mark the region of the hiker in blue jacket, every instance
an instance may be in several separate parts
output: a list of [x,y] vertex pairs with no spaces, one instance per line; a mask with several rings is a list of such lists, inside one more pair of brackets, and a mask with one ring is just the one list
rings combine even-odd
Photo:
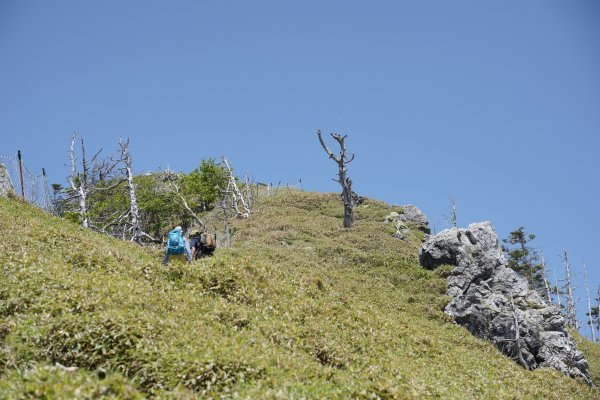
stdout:
[[188,242],[184,237],[182,229],[179,225],[170,232],[168,236],[164,259],[163,264],[167,265],[170,258],[174,258],[184,262],[187,260],[188,263],[191,263],[192,257]]

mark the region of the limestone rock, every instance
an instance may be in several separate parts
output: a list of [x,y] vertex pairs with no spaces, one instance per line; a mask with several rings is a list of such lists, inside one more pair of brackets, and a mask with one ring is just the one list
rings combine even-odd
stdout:
[[404,214],[400,214],[400,219],[405,222],[414,224],[417,228],[425,233],[430,234],[429,223],[427,218],[423,212],[417,207],[413,205],[403,205]]
[[[565,330],[565,322],[558,308],[545,302],[537,292],[529,288],[526,280],[509,268],[499,245],[496,233],[489,222],[470,224],[467,229],[452,228],[430,237],[422,246],[419,258],[423,268],[433,269],[442,264],[450,264],[456,266],[447,280],[448,286],[447,293],[452,299],[445,309],[446,313],[454,317],[457,323],[464,326],[474,335],[492,342],[498,349],[528,369],[549,367],[559,370],[572,377],[579,377],[591,385],[587,362],[582,352],[577,349],[575,341]],[[519,340],[515,340],[518,328]],[[519,361],[519,352],[523,361]]]
[[384,222],[387,223],[391,223],[395,224],[396,232],[394,236],[404,240],[410,235],[410,226],[415,227],[426,234],[430,234],[427,217],[422,212],[422,211],[415,206],[411,205],[405,205],[403,207],[404,213],[392,212],[386,216]]

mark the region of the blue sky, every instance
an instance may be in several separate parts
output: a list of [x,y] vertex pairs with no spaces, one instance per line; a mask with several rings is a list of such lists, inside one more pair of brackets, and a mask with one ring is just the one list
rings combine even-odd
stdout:
[[85,138],[89,150],[101,148],[108,154],[116,150],[119,137],[129,137],[137,172],[167,168],[188,172],[204,158],[227,155],[240,174],[250,174],[260,181],[296,183],[301,178],[305,189],[320,191],[340,191],[332,179],[337,171],[320,147],[314,131],[348,133],[347,145],[357,155],[349,170],[357,193],[397,204],[413,203],[422,208],[439,230],[449,210],[449,195],[457,199],[459,225],[490,219],[502,238],[521,225],[538,236],[534,243],[543,251],[551,267],[560,267],[559,253],[566,247],[576,268],[587,262],[594,288],[600,284],[600,266],[597,259],[599,218],[600,80],[600,2],[592,0],[566,1],[311,1],[293,2],[271,1],[106,1],[101,2],[1,0],[0,9],[0,154],[12,154],[21,149],[31,169],[46,168],[52,182],[64,182],[70,134],[75,130]]

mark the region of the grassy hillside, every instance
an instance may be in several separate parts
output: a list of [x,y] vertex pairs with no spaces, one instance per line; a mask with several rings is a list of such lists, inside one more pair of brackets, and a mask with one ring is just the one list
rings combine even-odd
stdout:
[[[270,197],[249,221],[234,221],[234,247],[218,250],[213,258],[188,265],[161,266],[159,253],[96,234],[17,202],[0,198],[0,398],[197,398],[355,398],[359,399],[464,398],[580,399],[600,396],[582,383],[551,370],[525,371],[491,347],[452,323],[441,310],[446,302],[444,271],[430,272],[417,266],[418,232],[411,244],[392,238],[393,228],[381,222],[392,209],[380,202],[368,201],[357,209],[356,227],[349,231],[341,228],[342,207],[337,195],[296,192]],[[599,376],[598,346],[585,344],[594,376]]]

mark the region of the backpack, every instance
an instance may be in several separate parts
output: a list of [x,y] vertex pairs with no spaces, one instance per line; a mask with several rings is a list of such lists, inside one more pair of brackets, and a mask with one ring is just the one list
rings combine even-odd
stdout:
[[174,230],[169,233],[168,238],[167,244],[168,250],[170,254],[183,254],[185,250],[185,244],[183,238],[183,236],[181,232],[177,230]]
[[209,248],[215,248],[215,242],[212,235],[210,234],[205,234],[205,246]]

